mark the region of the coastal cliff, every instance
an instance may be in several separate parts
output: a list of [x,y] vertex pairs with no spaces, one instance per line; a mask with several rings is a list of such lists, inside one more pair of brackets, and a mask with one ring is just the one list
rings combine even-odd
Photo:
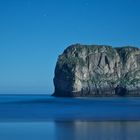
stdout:
[[111,46],[101,45],[84,45],[76,44],[68,47],[58,59],[55,70],[54,85],[55,87],[54,96],[70,97],[85,96],[140,96],[140,49],[138,48],[129,46],[117,48],[112,48]]

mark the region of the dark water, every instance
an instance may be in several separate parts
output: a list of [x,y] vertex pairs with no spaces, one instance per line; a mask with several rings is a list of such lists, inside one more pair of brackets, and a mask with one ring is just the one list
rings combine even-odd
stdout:
[[57,98],[46,95],[0,95],[0,140],[139,140],[140,136],[140,97],[118,98],[115,97],[111,98],[110,97],[104,98]]

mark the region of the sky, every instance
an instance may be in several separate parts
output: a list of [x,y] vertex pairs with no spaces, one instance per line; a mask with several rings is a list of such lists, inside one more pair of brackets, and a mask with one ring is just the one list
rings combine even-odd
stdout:
[[58,56],[62,53],[65,48],[72,44],[78,43],[85,44],[94,44],[111,45],[115,47],[122,46],[130,45],[138,47],[140,46],[140,10],[139,8],[140,4],[140,0],[0,0],[0,90],[44,90],[49,94],[53,93],[53,83],[54,71],[56,63]]

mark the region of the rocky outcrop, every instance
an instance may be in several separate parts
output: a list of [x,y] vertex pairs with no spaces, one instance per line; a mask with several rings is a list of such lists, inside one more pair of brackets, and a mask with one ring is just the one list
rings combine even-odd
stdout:
[[129,46],[120,48],[112,48],[111,46],[99,45],[84,45],[76,44],[67,48],[63,53],[63,54],[59,56],[56,66],[55,71],[54,83],[55,89],[54,96],[63,96],[67,97],[84,96],[140,96],[140,49],[133,47]]

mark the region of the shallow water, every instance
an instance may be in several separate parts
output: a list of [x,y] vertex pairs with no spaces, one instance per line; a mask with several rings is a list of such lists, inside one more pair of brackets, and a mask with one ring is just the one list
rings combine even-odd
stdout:
[[0,95],[0,140],[49,140],[80,140],[115,140],[138,140],[140,137],[139,129],[140,130],[140,97],[129,97],[125,98],[115,97],[107,97],[83,98],[57,98],[46,95],[13,95]]
[[76,121],[67,121],[63,122],[57,121],[54,121],[50,122],[16,122],[0,123],[0,139],[3,140],[139,140],[140,136],[139,129],[140,131],[140,122],[128,122],[122,121],[114,122],[116,121],[108,122],[96,122]]

